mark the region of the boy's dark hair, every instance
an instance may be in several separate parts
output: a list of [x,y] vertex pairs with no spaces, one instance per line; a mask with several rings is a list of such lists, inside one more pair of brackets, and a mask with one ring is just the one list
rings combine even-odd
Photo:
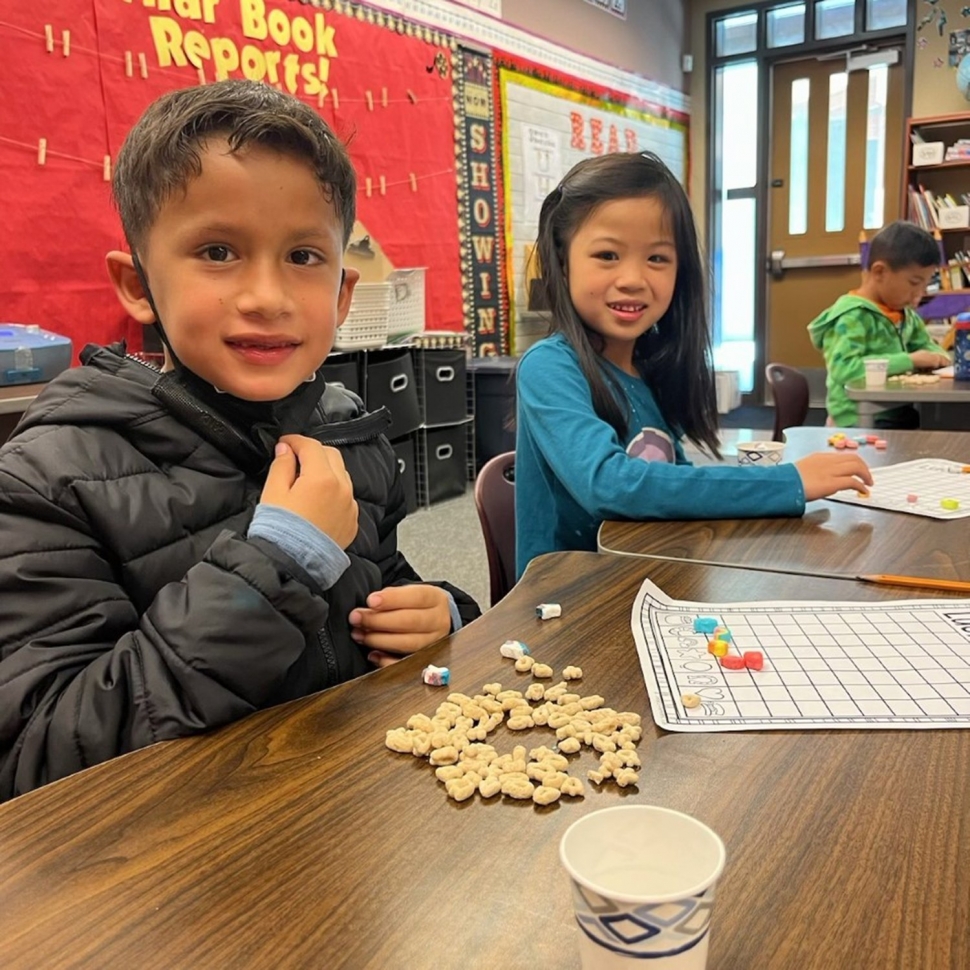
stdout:
[[893,272],[914,265],[922,267],[938,266],[941,261],[938,243],[930,233],[913,223],[905,221],[894,221],[878,232],[869,243],[866,268],[870,270],[876,261],[884,262]]
[[143,251],[147,235],[164,201],[202,172],[200,153],[207,138],[225,136],[232,152],[254,143],[302,158],[310,164],[342,224],[345,247],[355,221],[356,175],[345,147],[322,118],[303,102],[258,81],[228,80],[169,92],[151,104],[129,132],[117,157],[112,186],[115,201],[129,245],[135,251]]
[[536,254],[539,261],[542,283],[551,313],[551,332],[562,332],[577,353],[582,370],[590,386],[595,412],[624,438],[629,430],[630,407],[625,393],[616,379],[603,368],[598,353],[601,343],[598,333],[588,328],[571,303],[567,273],[569,245],[579,228],[597,207],[609,201],[648,196],[660,201],[670,222],[677,253],[677,277],[671,305],[661,319],[637,340],[633,361],[657,399],[660,410],[675,432],[718,454],[717,415],[709,329],[706,312],[705,275],[690,206],[682,186],[660,158],[650,151],[637,154],[617,153],[586,159],[575,165],[541,206]]

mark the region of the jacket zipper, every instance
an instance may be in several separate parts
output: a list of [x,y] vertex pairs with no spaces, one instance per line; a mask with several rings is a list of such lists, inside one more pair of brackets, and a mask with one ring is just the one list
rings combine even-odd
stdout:
[[377,437],[389,427],[391,422],[390,413],[386,407],[382,407],[378,410],[367,414],[361,417],[337,424],[324,426],[314,437],[321,443],[330,446],[340,446],[361,443]]
[[339,672],[336,655],[329,633],[325,627],[317,631],[318,641],[322,650],[326,664],[328,673],[328,686],[333,686],[339,682]]

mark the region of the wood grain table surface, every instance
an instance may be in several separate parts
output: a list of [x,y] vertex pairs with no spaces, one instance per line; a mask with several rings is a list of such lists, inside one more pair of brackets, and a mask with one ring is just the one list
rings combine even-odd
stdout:
[[[99,766],[0,806],[0,965],[7,970],[68,967],[104,970],[298,968],[445,970],[452,968],[577,968],[579,934],[557,848],[564,829],[586,812],[630,800],[684,810],[714,827],[729,852],[714,914],[709,970],[949,970],[970,966],[970,738],[965,731],[865,731],[667,734],[654,727],[630,629],[632,601],[645,575],[677,598],[727,600],[790,598],[886,600],[887,590],[847,582],[759,573],[755,589],[748,571],[584,553],[540,557],[505,601],[468,628],[405,662],[342,686],[256,715],[209,735],[158,745]],[[427,763],[385,749],[384,732],[418,711],[430,713],[448,692],[423,686],[419,672],[427,661],[451,666],[453,690],[476,692],[485,682],[527,683],[497,651],[506,637],[519,638],[559,671],[568,661],[584,667],[583,689],[645,716],[638,789],[589,791],[585,800],[539,808],[528,802],[449,802]],[[501,750],[550,740],[544,729],[513,735],[500,728],[493,737]],[[533,612],[538,601],[560,601],[563,618],[541,623]],[[583,776],[595,759],[585,752],[571,772]]]
[[[597,536],[601,552],[806,573],[831,572],[849,577],[864,573],[886,573],[948,579],[970,580],[970,519],[943,520],[827,500],[810,502],[801,518],[780,518],[636,522],[605,521]],[[857,452],[872,468],[931,456],[970,463],[970,433],[935,431],[882,431],[889,445],[884,452],[865,445]],[[829,450],[827,440],[834,430],[817,426],[788,429],[784,459],[793,461],[817,451]],[[853,434],[866,434],[865,429],[853,429]]]

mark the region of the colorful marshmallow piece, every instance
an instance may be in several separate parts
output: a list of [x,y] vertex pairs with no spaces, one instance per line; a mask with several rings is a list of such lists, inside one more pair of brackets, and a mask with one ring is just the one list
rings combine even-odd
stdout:
[[878,439],[873,443],[874,447],[878,450],[884,450],[888,447],[888,442],[884,439]]
[[720,657],[720,664],[724,669],[735,670],[741,670],[745,668],[745,662],[744,657],[732,654],[730,654]]
[[913,493],[909,493],[911,494],[907,494],[906,499],[907,503],[912,504],[917,504],[919,500],[918,494]]
[[868,436],[859,436],[854,439],[859,445],[864,445],[869,443]]
[[523,643],[516,640],[506,640],[500,647],[500,656],[510,659],[518,660],[524,656],[530,655],[530,649]]
[[845,450],[847,447],[847,443],[846,439],[839,439],[834,443],[834,447],[838,450]]
[[539,619],[544,620],[561,617],[562,613],[561,605],[557,603],[551,603],[547,604],[539,604],[536,608],[536,614]]
[[701,616],[695,618],[693,622],[693,629],[695,633],[713,634],[719,624],[715,617]]
[[733,638],[729,630],[726,626],[719,626],[714,630],[713,639],[722,640],[729,643],[733,641]]
[[745,651],[743,655],[743,661],[746,668],[758,671],[762,670],[764,662],[763,654],[759,651]]
[[959,501],[953,498],[943,498],[940,503],[941,507],[946,510],[957,510],[960,506]]
[[438,667],[434,665],[428,665],[422,671],[422,680],[426,685],[435,686],[445,686],[449,685],[450,679],[450,670],[446,667]]
[[845,440],[845,448],[848,450],[858,450],[859,444],[856,440],[850,439]]
[[709,641],[707,648],[709,653],[717,657],[724,657],[728,651],[728,644],[726,641],[719,639],[713,639]]
[[697,694],[689,693],[685,693],[681,695],[681,701],[684,707],[688,709],[698,708],[701,704],[701,699]]
[[874,434],[870,434],[865,436],[865,442],[871,444],[875,444],[879,440],[879,436]]

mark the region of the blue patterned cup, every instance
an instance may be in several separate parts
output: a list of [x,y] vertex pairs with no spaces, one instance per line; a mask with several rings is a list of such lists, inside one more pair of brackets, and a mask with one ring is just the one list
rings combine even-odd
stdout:
[[576,919],[580,932],[580,948],[583,970],[629,970],[632,966],[654,970],[703,970],[706,966],[710,923],[715,887],[725,862],[725,848],[720,838],[709,828],[686,814],[660,807],[644,805],[624,805],[589,813],[568,827],[560,843],[560,857],[571,878]]

